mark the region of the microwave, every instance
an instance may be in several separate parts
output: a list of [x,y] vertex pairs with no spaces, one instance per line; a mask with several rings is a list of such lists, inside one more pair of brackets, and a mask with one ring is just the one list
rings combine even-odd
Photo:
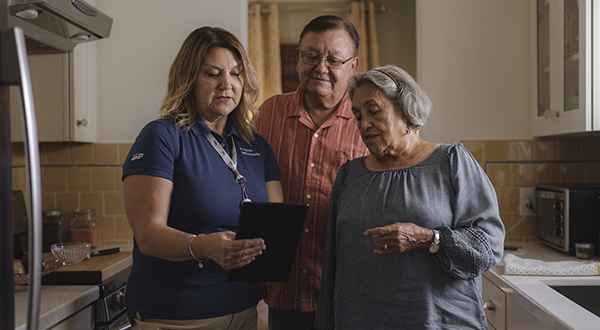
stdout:
[[580,183],[557,183],[555,184],[538,184],[534,190],[537,238],[547,245],[570,254],[575,255],[574,243],[591,242],[595,243],[594,255],[598,255],[600,244],[599,240],[600,232],[600,184]]

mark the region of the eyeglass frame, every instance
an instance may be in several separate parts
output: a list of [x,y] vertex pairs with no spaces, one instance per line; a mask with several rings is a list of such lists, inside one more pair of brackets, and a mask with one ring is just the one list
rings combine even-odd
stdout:
[[[300,54],[301,59],[302,57],[302,62],[307,65],[314,66],[316,66],[320,64],[323,59],[325,59],[325,66],[329,68],[335,69],[339,69],[344,65],[357,56],[353,56],[346,60],[340,60],[337,58],[329,56],[318,56],[319,60],[317,63],[313,64],[307,63],[305,60],[305,53],[301,50],[299,48]],[[333,59],[340,62],[341,63],[338,67],[332,66],[331,66],[327,60],[328,58]]]

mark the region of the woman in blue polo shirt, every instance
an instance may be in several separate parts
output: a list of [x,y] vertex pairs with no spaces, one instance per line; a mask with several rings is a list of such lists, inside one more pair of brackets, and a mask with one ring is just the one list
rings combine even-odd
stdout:
[[170,69],[167,92],[161,110],[161,118],[147,124],[137,137],[123,166],[124,198],[126,214],[134,235],[133,265],[126,292],[127,312],[135,329],[256,329],[257,319],[256,306],[261,297],[259,283],[227,282],[228,270],[244,266],[249,263],[266,248],[263,239],[234,240],[241,200],[282,202],[283,198],[276,158],[266,140],[256,133],[252,118],[257,115],[254,103],[258,94],[256,74],[242,45],[230,32],[219,28],[203,27],[192,32],[184,42]]

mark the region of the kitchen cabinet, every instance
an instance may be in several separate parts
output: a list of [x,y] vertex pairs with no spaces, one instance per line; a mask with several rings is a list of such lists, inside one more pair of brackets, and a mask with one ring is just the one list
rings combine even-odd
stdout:
[[[516,293],[509,285],[496,278],[494,284],[493,277],[485,273],[482,277],[482,297],[485,312],[488,323],[488,329],[493,330],[524,330],[537,329],[535,330],[553,329],[528,310],[526,306],[532,305],[525,297]],[[525,304],[520,303],[519,301],[525,302]]]
[[600,131],[600,101],[592,96],[600,91],[599,66],[598,41],[600,37],[591,31],[599,29],[600,9],[597,3],[587,0],[532,0],[532,82],[532,117],[531,128],[533,136],[542,136],[595,131]]
[[95,326],[93,315],[93,308],[91,305],[87,307],[71,316],[52,328],[52,330],[69,330],[73,329],[88,330],[94,330]]
[[[36,112],[39,140],[41,142],[58,142],[63,141],[96,142],[95,61],[93,49],[94,43],[85,43],[77,46],[69,53],[29,54],[29,64]],[[16,87],[11,87],[11,137],[13,142],[23,142],[20,90]]]
[[506,311],[507,315],[506,320],[506,330],[529,330],[533,329],[540,330],[551,330],[555,328],[549,326],[539,319],[516,300],[509,295],[506,300]]
[[506,330],[506,293],[499,287],[485,277],[482,277],[482,296],[484,304],[484,308],[488,324],[489,329],[498,330]]

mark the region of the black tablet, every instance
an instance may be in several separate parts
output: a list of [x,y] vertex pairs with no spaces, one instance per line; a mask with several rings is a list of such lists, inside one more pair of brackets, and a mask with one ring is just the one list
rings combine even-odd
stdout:
[[242,239],[261,238],[265,240],[266,249],[249,264],[240,268],[230,270],[227,281],[234,282],[288,282],[308,208],[308,204],[299,203],[246,202],[242,204],[236,235],[236,239]]

